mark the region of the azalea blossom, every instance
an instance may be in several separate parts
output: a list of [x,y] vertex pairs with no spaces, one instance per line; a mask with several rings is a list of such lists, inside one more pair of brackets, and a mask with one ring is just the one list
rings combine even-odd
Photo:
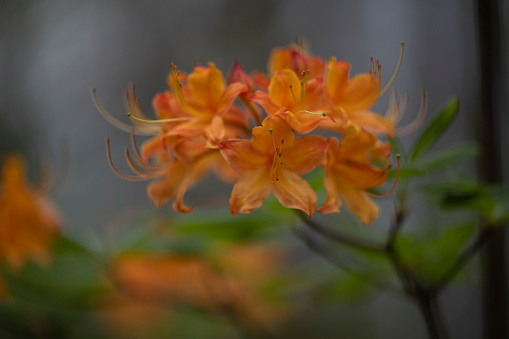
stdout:
[[374,160],[386,161],[390,151],[390,146],[378,142],[374,134],[363,131],[356,131],[344,136],[339,143],[336,138],[329,138],[329,147],[327,153],[325,169],[325,176],[323,184],[327,191],[326,199],[323,206],[316,210],[322,213],[339,212],[339,207],[343,203],[350,212],[358,217],[363,223],[368,225],[379,216],[379,208],[370,197],[366,189],[377,187],[385,183],[388,173],[389,167],[378,168],[372,164]]
[[221,145],[221,153],[233,169],[239,174],[239,178],[233,188],[230,200],[230,210],[233,215],[240,213],[248,213],[255,209],[259,208],[271,191],[284,207],[299,209],[311,216],[316,205],[317,197],[308,182],[299,176],[314,169],[323,159],[327,146],[327,140],[320,136],[313,135],[296,138],[291,130],[290,126],[278,115],[271,115],[264,120],[262,126],[253,128],[253,137],[250,141],[241,139],[231,139],[223,141]]

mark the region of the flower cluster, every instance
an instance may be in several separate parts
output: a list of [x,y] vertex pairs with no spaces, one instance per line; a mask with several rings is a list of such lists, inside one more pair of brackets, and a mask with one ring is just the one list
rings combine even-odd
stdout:
[[[136,130],[154,135],[138,150],[134,142],[134,160],[126,153],[127,162],[136,175],[118,175],[130,180],[152,180],[147,189],[150,198],[158,207],[173,198],[173,209],[178,212],[188,213],[194,209],[182,202],[187,189],[212,172],[226,182],[234,184],[229,204],[231,214],[248,213],[260,207],[265,199],[272,193],[284,207],[302,210],[311,217],[317,205],[317,195],[302,175],[320,166],[325,172],[324,187],[327,193],[323,205],[315,210],[321,213],[338,212],[342,203],[365,224],[370,224],[380,212],[367,190],[385,184],[389,168],[390,145],[377,137],[392,137],[396,129],[393,116],[383,117],[371,111],[371,107],[390,85],[382,89],[380,64],[372,59],[369,72],[350,77],[350,63],[332,58],[327,62],[320,58],[309,54],[299,45],[273,50],[270,56],[267,74],[259,71],[248,75],[236,61],[226,79],[213,63],[195,66],[190,75],[180,71],[173,65],[168,78],[169,91],[155,95],[153,106],[158,119],[150,120],[142,113],[133,90],[126,95],[128,109]],[[114,121],[94,95],[97,107],[108,120]],[[315,133],[325,131],[333,137],[326,138]]]

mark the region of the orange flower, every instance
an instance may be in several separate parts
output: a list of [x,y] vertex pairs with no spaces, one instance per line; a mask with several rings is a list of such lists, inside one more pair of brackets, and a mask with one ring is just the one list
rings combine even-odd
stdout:
[[240,176],[233,189],[230,201],[230,210],[233,215],[240,213],[248,213],[255,209],[260,207],[271,191],[284,207],[300,209],[311,216],[316,204],[317,196],[308,183],[299,176],[312,170],[322,161],[327,145],[326,139],[319,136],[310,136],[295,138],[288,124],[278,115],[272,115],[265,119],[262,126],[253,128],[253,137],[250,141],[238,139],[224,140],[221,146],[221,153],[229,164]]
[[36,193],[25,183],[25,166],[20,156],[12,155],[5,160],[2,175],[2,184],[0,196],[0,260],[5,261],[12,269],[19,269],[27,259],[32,259],[42,265],[47,265],[50,260],[50,245],[57,232],[58,219],[56,214],[49,203],[40,198],[36,197]]
[[[232,105],[240,93],[249,91],[247,86],[242,83],[238,82],[233,83],[226,86],[222,73],[217,69],[213,63],[209,63],[208,67],[196,66],[194,70],[187,78],[187,84],[182,85],[175,76],[170,75],[170,87],[177,98],[180,105],[192,118],[188,121],[180,124],[169,131],[166,135],[175,135],[192,138],[202,135],[206,129],[209,131],[208,137],[216,141],[222,139],[227,133],[228,126],[233,130],[229,132],[239,134],[239,129],[245,134],[248,124],[248,115],[237,107]],[[215,120],[216,127],[212,126]],[[222,128],[217,128],[218,124]]]
[[[394,122],[377,114],[370,111],[369,110],[378,99],[380,92],[380,80],[376,75],[374,70],[369,73],[360,74],[350,79],[349,74],[350,67],[349,63],[331,58],[327,66],[328,70],[325,80],[325,91],[332,107],[335,118],[346,117],[348,122],[348,126],[356,128],[362,128],[374,132],[380,132],[385,133],[392,137],[394,134]],[[343,126],[325,121],[321,127],[326,127],[336,129]]]
[[325,169],[326,173],[323,184],[327,191],[326,200],[323,206],[316,210],[321,213],[328,213],[339,212],[339,207],[343,201],[348,210],[359,218],[364,224],[368,225],[379,216],[379,208],[370,198],[365,189],[376,187],[385,183],[388,173],[388,168],[378,168],[372,165],[373,160],[382,160],[383,157],[387,158],[390,148],[386,145],[377,143],[376,136],[363,130],[345,135],[339,144],[335,138],[329,138],[329,144]]
[[215,312],[233,312],[247,320],[273,320],[281,317],[282,309],[277,307],[263,292],[267,284],[271,282],[282,262],[281,253],[274,248],[261,245],[249,244],[243,244],[242,247],[231,247],[221,248],[221,252],[207,257],[201,256],[181,256],[174,254],[158,254],[126,253],[116,258],[113,262],[111,268],[112,278],[119,290],[139,301],[143,301],[156,307],[171,309],[180,304],[185,304]]
[[268,89],[268,93],[261,91],[256,91],[251,99],[262,106],[269,115],[281,113],[281,117],[285,119],[296,132],[302,134],[309,133],[319,125],[321,121],[327,120],[324,112],[327,108],[322,101],[323,85],[321,80],[315,79],[308,80],[308,73],[304,74],[301,81],[295,72],[289,69],[285,69],[276,71],[270,82]]
[[308,55],[301,45],[293,45],[283,48],[277,48],[273,49],[269,57],[268,67],[269,77],[261,72],[254,72],[254,80],[259,87],[265,89],[267,88],[270,80],[270,76],[273,76],[278,70],[289,69],[298,74],[309,71],[309,75],[310,79],[319,78],[323,77],[324,69],[324,60],[318,57]]

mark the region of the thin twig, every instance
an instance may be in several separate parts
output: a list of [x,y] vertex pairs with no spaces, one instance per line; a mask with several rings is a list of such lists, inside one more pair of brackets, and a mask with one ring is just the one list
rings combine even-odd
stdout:
[[483,228],[478,234],[475,240],[467,247],[463,251],[456,260],[440,279],[431,286],[431,290],[433,294],[437,294],[443,290],[464,267],[468,263],[472,257],[476,255],[486,242],[490,236],[491,233],[489,228]]
[[384,282],[376,280],[372,276],[363,273],[359,271],[355,270],[345,263],[336,255],[322,243],[318,243],[316,240],[311,237],[304,231],[297,228],[293,228],[294,232],[298,237],[302,239],[308,248],[338,268],[354,276],[356,276],[362,279],[378,288],[386,290],[392,292],[396,295],[401,296],[400,290],[395,286],[389,283]]
[[333,229],[324,226],[310,219],[307,215],[300,211],[296,211],[301,220],[308,226],[315,231],[320,234],[327,238],[343,244],[361,249],[372,251],[380,253],[385,253],[385,246],[349,235]]

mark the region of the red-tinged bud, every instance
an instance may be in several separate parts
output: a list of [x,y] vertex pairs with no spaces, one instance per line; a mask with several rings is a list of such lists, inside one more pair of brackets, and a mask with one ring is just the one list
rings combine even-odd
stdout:
[[232,68],[229,73],[228,78],[228,84],[239,82],[247,86],[248,88],[249,93],[252,93],[254,88],[254,83],[252,79],[246,74],[242,66],[238,60],[235,60]]

